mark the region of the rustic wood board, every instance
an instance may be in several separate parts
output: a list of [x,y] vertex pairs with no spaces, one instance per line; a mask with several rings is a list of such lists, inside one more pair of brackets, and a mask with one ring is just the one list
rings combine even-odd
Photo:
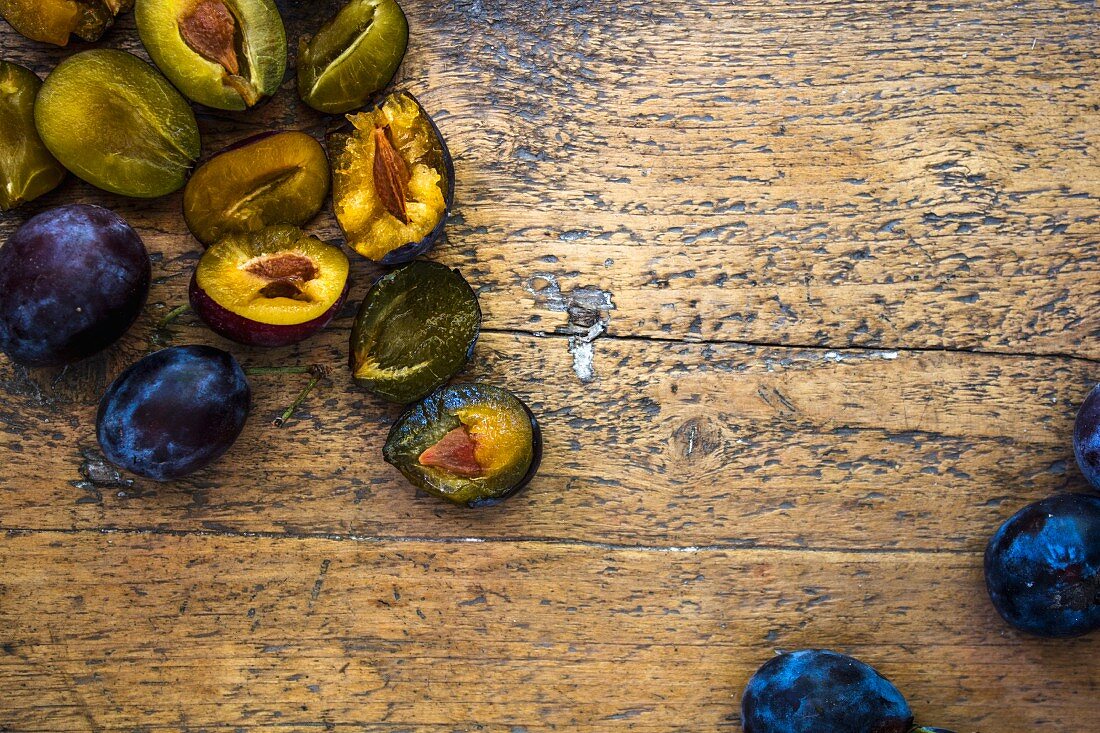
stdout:
[[[93,436],[96,399],[113,375],[159,343],[226,343],[185,317],[167,339],[154,339],[153,323],[181,301],[199,250],[179,219],[179,195],[153,202],[122,201],[75,182],[0,221],[3,238],[31,213],[70,200],[107,204],[132,221],[155,257],[149,312],[117,348],[74,369],[44,373],[0,363],[0,731],[334,730],[339,731],[737,731],[740,688],[774,650],[823,645],[860,656],[896,680],[923,721],[971,733],[1029,729],[1080,733],[1095,727],[1100,637],[1056,643],[1023,638],[1000,623],[984,595],[980,555],[993,528],[1028,500],[1084,486],[1069,449],[1073,410],[1100,374],[1097,246],[1100,242],[1100,16],[1094,2],[829,3],[404,1],[415,34],[400,79],[433,111],[457,158],[457,203],[447,242],[431,256],[461,268],[481,295],[487,328],[467,375],[501,382],[526,398],[541,416],[548,447],[542,474],[526,493],[491,511],[458,511],[412,491],[378,456],[394,410],[351,386],[342,365],[354,307],[377,270],[356,260],[352,303],[328,332],[292,350],[232,349],[248,365],[328,363],[338,370],[285,429],[269,423],[301,385],[293,378],[255,378],[256,412],[239,444],[218,466],[169,487],[129,478],[104,465]],[[206,153],[258,129],[294,126],[320,135],[331,122],[300,107],[289,81],[275,101],[246,115],[200,114]],[[67,53],[26,42],[0,23],[1,54],[43,73]],[[316,25],[337,2],[282,2],[292,39]],[[141,53],[128,17],[103,42]],[[339,241],[330,215],[311,227],[323,238]]]

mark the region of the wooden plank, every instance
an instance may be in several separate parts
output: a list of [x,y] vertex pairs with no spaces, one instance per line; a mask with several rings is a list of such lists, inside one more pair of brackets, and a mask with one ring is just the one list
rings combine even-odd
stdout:
[[[998,523],[1026,502],[1058,490],[1083,486],[1069,448],[1074,410],[1096,376],[1095,366],[1080,360],[943,353],[835,352],[598,339],[595,344],[596,381],[584,384],[574,373],[566,339],[487,333],[466,378],[493,380],[529,399],[547,435],[544,469],[529,490],[499,508],[470,512],[415,493],[397,471],[380,461],[381,445],[398,410],[353,387],[344,368],[307,403],[297,423],[279,430],[269,425],[302,386],[302,378],[254,377],[256,408],[242,438],[225,460],[191,478],[167,486],[121,476],[103,464],[94,436],[95,406],[107,380],[149,345],[134,336],[116,356],[69,372],[55,386],[48,376],[0,369],[8,393],[0,416],[10,463],[0,479],[0,527],[25,529],[130,528],[418,537],[535,537],[635,545],[686,546],[696,545],[980,550]],[[235,349],[246,363],[341,363],[347,358],[348,318],[302,347],[274,352]],[[184,326],[176,341],[228,344],[199,327]]]
[[1022,644],[993,617],[973,555],[749,551],[645,552],[526,543],[440,544],[76,533],[5,536],[0,563],[5,602],[0,610],[6,644],[0,658],[8,698],[0,710],[0,725],[22,731],[309,730],[536,730],[571,729],[641,731],[737,730],[739,692],[751,672],[777,649],[829,642],[876,664],[905,691],[920,717],[967,730],[1086,730],[1094,717],[1100,639]]
[[[1095,84],[1100,68],[1094,45],[1100,21],[1091,4],[1070,1],[1025,3],[969,1],[947,5],[916,3],[627,2],[601,5],[503,2],[407,3],[415,34],[402,79],[435,113],[457,156],[458,200],[449,243],[438,254],[475,275],[491,324],[501,328],[550,331],[568,326],[558,297],[601,291],[614,306],[608,327],[614,334],[802,345],[955,348],[1100,356],[1100,315],[1087,306],[1100,296],[1094,250],[1100,239],[1100,187]],[[208,152],[257,128],[288,125],[320,131],[325,121],[294,103],[292,81],[276,101],[246,116],[204,115]],[[121,206],[175,272],[191,267],[195,247],[176,218],[178,199]],[[45,72],[63,54],[16,41],[6,27],[0,32],[5,54]],[[333,1],[286,7],[292,38],[313,25]],[[106,43],[138,50],[128,18]],[[42,205],[84,195],[84,187],[71,185]],[[156,300],[179,297],[176,288],[154,292]],[[324,219],[318,230],[335,238],[332,221]]]

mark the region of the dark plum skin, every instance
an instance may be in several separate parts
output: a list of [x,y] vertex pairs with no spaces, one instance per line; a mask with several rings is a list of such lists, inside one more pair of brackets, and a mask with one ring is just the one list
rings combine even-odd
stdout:
[[1051,497],[1027,506],[1005,522],[990,541],[985,556],[985,574],[988,592],[994,606],[1008,624],[1022,631],[1042,637],[1059,638],[1079,636],[1100,628],[1100,497],[1083,494],[1065,494]]
[[953,733],[955,732],[946,729],[934,727],[920,727],[912,730],[911,733]]
[[742,726],[745,733],[909,733],[914,717],[907,703],[895,686],[871,667],[851,657],[825,650],[804,650],[778,655],[763,665],[749,681],[742,698]]
[[1076,418],[1073,437],[1073,447],[1077,463],[1086,480],[1095,488],[1100,489],[1100,385],[1096,385],[1089,393],[1080,407]]
[[119,339],[136,320],[148,297],[151,275],[150,260],[140,237],[123,219],[105,208],[87,205],[71,205],[48,210],[27,221],[0,250],[0,348],[15,362],[29,366],[64,366],[99,353]]
[[108,389],[101,401],[97,418],[97,437],[107,459],[121,468],[153,480],[166,481],[184,477],[214,462],[228,451],[242,431],[251,406],[251,390],[243,370],[230,353],[209,346],[185,346],[165,349],[146,357],[123,372]]

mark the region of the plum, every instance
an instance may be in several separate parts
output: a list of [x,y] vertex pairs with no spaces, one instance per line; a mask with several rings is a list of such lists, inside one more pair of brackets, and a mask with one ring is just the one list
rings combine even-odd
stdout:
[[1083,494],[1062,494],[1042,500],[1022,509],[1004,523],[989,542],[984,563],[987,588],[994,607],[1011,626],[1037,636],[1056,638],[1079,636],[1100,628],[1100,497]]
[[207,247],[227,235],[256,232],[270,225],[283,224],[301,226],[313,219],[323,206],[330,189],[331,175],[324,149],[313,137],[305,133],[292,131],[260,134],[239,142],[214,157],[195,171],[184,190],[184,213],[187,224],[193,235]]
[[72,33],[87,41],[97,41],[110,26],[118,15],[133,8],[135,0],[0,0],[0,14],[20,33],[29,39],[53,44],[59,46],[67,46]]
[[1078,411],[1075,423],[1073,437],[1073,445],[1076,461],[1086,480],[1095,488],[1100,489],[1100,384],[1089,392]]
[[106,458],[115,465],[138,475],[160,481],[182,478],[214,462],[228,451],[242,431],[251,406],[251,390],[245,374],[233,356],[224,351],[209,346],[182,346],[165,349],[144,358],[124,371],[110,386],[100,402],[97,419],[97,437]]
[[200,137],[193,110],[168,81],[152,67],[132,54],[117,50],[97,49],[76,54],[61,62],[44,82],[35,106],[35,125],[48,150],[68,169],[87,182],[109,192],[137,198],[152,198],[172,193],[184,185],[188,172],[200,153]]
[[299,94],[305,103],[323,113],[342,114],[362,107],[376,94],[388,85],[395,75],[407,50],[409,30],[407,19],[396,0],[351,0],[310,39],[302,39],[297,61]]
[[190,302],[193,309],[215,332],[239,343],[255,346],[284,346],[302,341],[323,328],[339,313],[348,292],[350,264],[339,247],[324,243],[293,226],[268,227],[256,233],[225,237],[205,252],[196,269],[190,285]]
[[353,130],[337,132],[329,138],[330,155],[333,162],[333,206],[337,220],[351,247],[364,256],[385,265],[404,264],[429,251],[442,235],[454,196],[454,166],[450,153],[438,128],[417,100],[406,91],[388,95],[374,110],[348,116]]
[[416,261],[382,276],[369,291],[356,317],[350,344],[350,365],[355,381],[375,394],[393,402],[408,403],[420,399],[445,383],[465,366],[472,354],[479,335],[482,315],[476,294],[459,272],[437,263]]
[[26,222],[0,249],[0,347],[13,361],[30,366],[64,366],[90,356],[110,346],[126,332],[139,315],[149,292],[151,273],[150,260],[140,237],[123,219],[107,209],[88,205],[71,205],[45,211]]
[[34,125],[34,103],[42,83],[32,71],[13,63],[0,60],[0,211],[11,209],[53,190],[65,177],[66,171],[50,153],[41,140]]
[[953,733],[955,732],[946,729],[935,727],[923,727],[914,728],[910,733]]
[[853,658],[831,651],[812,649],[780,654],[763,665],[749,681],[742,698],[742,724],[744,733],[908,733],[914,719],[905,699],[893,684],[871,667]]
[[136,17],[140,38],[154,62],[179,90],[191,100],[212,108],[235,111],[248,109],[276,92],[283,81],[287,63],[287,42],[283,21],[273,0],[142,0],[137,4]]
[[456,504],[474,507],[492,505],[514,495],[530,483],[539,468],[542,456],[542,436],[538,421],[524,402],[507,390],[484,384],[460,384],[441,388],[408,410],[392,427],[383,451],[384,460],[399,469],[413,485],[433,495]]

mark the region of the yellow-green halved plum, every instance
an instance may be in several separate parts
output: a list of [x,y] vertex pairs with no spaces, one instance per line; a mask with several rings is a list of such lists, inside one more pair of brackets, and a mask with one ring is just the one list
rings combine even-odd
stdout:
[[0,60],[0,211],[8,210],[42,195],[55,188],[65,178],[65,170],[49,152],[39,137],[34,125],[34,102],[42,81],[32,72],[21,66]]
[[37,130],[49,151],[75,175],[106,191],[136,198],[152,198],[171,193],[184,186],[188,172],[200,154],[200,137],[193,111],[175,89],[155,69],[132,54],[115,50],[92,50],[76,54],[62,62],[43,83],[34,109]]
[[351,0],[310,39],[302,39],[297,62],[299,95],[308,105],[324,113],[341,114],[360,108],[389,84],[397,72],[407,48],[409,29],[407,19],[396,0]]
[[135,0],[0,0],[0,13],[19,33],[32,40],[49,43],[59,46],[67,46],[72,33],[87,41],[97,41],[119,14],[133,8]]
[[272,0],[137,0],[136,17],[140,37],[153,60],[161,70],[184,95],[196,102],[213,108],[238,111],[247,109],[275,93],[281,84],[286,70],[286,32],[277,8]]
[[227,235],[254,232],[275,224],[305,225],[321,210],[330,188],[331,175],[324,149],[312,136],[301,132],[262,133],[239,143],[216,156],[196,170],[187,184],[184,194],[184,215],[189,228],[196,238],[207,247]]
[[374,109],[348,117],[353,131],[333,135],[330,139],[330,155],[333,166],[333,204],[336,217],[351,247],[367,258],[389,265],[406,263],[428,251],[443,233],[447,216],[453,203],[454,167],[450,153],[437,127],[415,98],[407,92],[398,92],[390,95]]

